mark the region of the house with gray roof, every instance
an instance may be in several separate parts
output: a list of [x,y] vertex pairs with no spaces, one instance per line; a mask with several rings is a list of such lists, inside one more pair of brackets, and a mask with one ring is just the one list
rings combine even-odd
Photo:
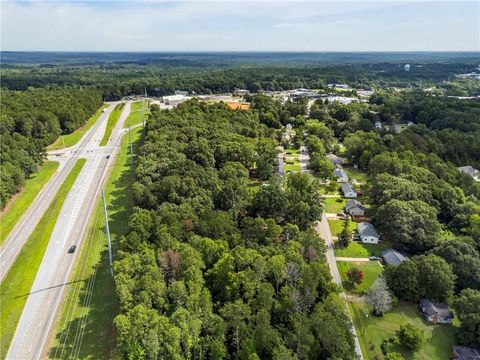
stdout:
[[343,182],[340,184],[342,192],[343,193],[345,198],[355,198],[357,197],[357,193],[349,183],[345,183]]
[[360,222],[362,223],[358,223],[357,230],[359,236],[361,241],[364,243],[372,243],[377,244],[379,241],[379,236],[374,227],[372,224],[365,222]]
[[339,168],[336,168],[334,171],[334,175],[337,180],[337,182],[341,183],[344,182],[348,182],[349,179],[348,176],[343,169]]
[[453,346],[453,359],[456,360],[480,360],[480,350],[471,347],[461,346]]
[[360,201],[353,199],[349,199],[346,204],[344,208],[346,213],[353,217],[354,216],[363,216],[365,212],[365,209],[363,205]]
[[463,167],[459,167],[458,170],[468,175],[474,179],[476,181],[480,181],[480,171],[476,169],[471,166],[461,166]]
[[419,305],[422,312],[428,322],[435,324],[439,323],[446,324],[451,324],[453,320],[453,313],[449,310],[448,306],[442,303],[434,303],[428,299],[420,299],[420,303]]
[[408,260],[408,258],[399,252],[393,249],[387,249],[382,252],[382,257],[384,261],[387,265],[393,265],[397,266],[401,263],[406,260]]
[[341,157],[331,153],[325,156],[325,158],[331,162],[335,165],[342,165],[345,161],[345,159]]

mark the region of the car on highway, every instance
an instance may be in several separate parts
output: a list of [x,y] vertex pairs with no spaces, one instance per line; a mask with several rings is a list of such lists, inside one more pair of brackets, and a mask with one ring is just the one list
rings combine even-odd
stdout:
[[74,253],[76,249],[76,245],[73,245],[69,248],[68,253]]

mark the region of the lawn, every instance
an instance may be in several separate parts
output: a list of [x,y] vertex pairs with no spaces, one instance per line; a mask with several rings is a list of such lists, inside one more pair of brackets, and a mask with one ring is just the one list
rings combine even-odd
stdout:
[[51,150],[60,149],[65,147],[69,147],[75,145],[83,136],[93,125],[99,118],[103,111],[109,105],[105,104],[96,111],[84,125],[76,130],[70,134],[62,135],[52,144],[47,147],[47,150]]
[[32,233],[9,271],[0,286],[0,297],[2,301],[2,305],[0,311],[0,342],[1,346],[0,357],[5,358],[11,340],[13,336],[19,319],[46,249],[52,232],[64,202],[77,177],[86,161],[85,159],[79,159],[74,166],[64,181],[49,207]]
[[324,202],[324,206],[325,212],[330,213],[338,213],[342,211],[347,201],[347,200],[343,198],[339,198],[327,197]]
[[[293,164],[288,164],[286,161],[284,167],[284,172],[300,172],[301,170],[300,162],[296,161],[294,161]],[[291,160],[286,160],[289,161]]]
[[150,113],[150,112],[148,108],[148,101],[144,100],[140,101],[133,102],[131,106],[131,111],[127,119],[127,121],[125,121],[124,128],[128,128],[130,126],[128,125],[132,126],[143,123],[142,122],[142,102],[143,101],[144,104],[144,115],[145,120],[146,122]]
[[298,155],[296,156],[300,155],[300,149],[296,149],[292,147],[288,146],[290,147],[285,148],[285,150],[284,150],[286,155]]
[[351,167],[343,167],[343,169],[346,173],[348,175],[349,179],[354,179],[359,182],[366,182],[367,180],[367,176],[365,172]]
[[1,212],[0,217],[1,228],[0,231],[0,245],[2,244],[17,222],[33,201],[42,188],[56,171],[58,169],[59,163],[54,161],[47,161],[39,168],[38,172],[34,173],[25,183],[22,190],[8,203],[4,211]]
[[[345,290],[354,293],[362,293],[370,288],[374,283],[383,270],[383,268],[377,261],[359,262],[355,262],[337,261],[337,265]],[[347,272],[351,267],[356,267],[362,271],[364,275],[364,279],[362,283],[358,285],[352,285],[347,276]]]
[[335,257],[360,257],[381,256],[382,251],[389,247],[386,243],[372,244],[366,244],[359,242],[352,241],[348,247],[344,248],[335,248]]
[[393,310],[387,313],[382,317],[376,317],[371,315],[367,318],[365,314],[367,310],[365,306],[362,302],[349,303],[350,310],[352,314],[362,350],[365,360],[374,360],[376,355],[378,359],[384,359],[380,346],[383,340],[393,337],[401,324],[411,323],[418,327],[422,328],[425,332],[426,341],[423,347],[416,353],[411,353],[397,344],[391,344],[389,350],[399,352],[408,360],[444,360],[451,359],[452,346],[454,342],[454,327],[446,325],[430,325],[425,322],[417,310],[417,305],[401,302],[395,306]]
[[[73,272],[67,294],[60,313],[60,319],[56,326],[49,354],[49,358],[102,359],[120,358],[116,352],[113,320],[118,313],[118,304],[114,284],[110,273],[106,235],[104,229],[104,214],[101,200],[99,199],[89,225],[89,229]],[[121,236],[127,232],[128,221],[133,205],[133,198],[130,189],[134,179],[134,170],[130,161],[128,136],[124,136],[122,140],[122,147],[112,172],[107,181],[105,189],[105,195],[108,203],[109,221],[114,258]],[[143,128],[137,128],[133,131],[134,150],[137,151],[143,132]],[[78,340],[83,333],[81,346],[78,345]]]
[[[343,224],[345,220],[333,220],[329,219],[328,222],[330,229],[331,232],[333,236],[338,236],[338,235],[343,229]],[[352,232],[357,229],[357,223],[353,221],[350,221],[349,226]]]
[[331,181],[328,183],[320,186],[320,194],[325,195],[339,195],[339,184],[335,181]]
[[110,113],[104,135],[99,145],[104,147],[107,143],[110,137],[111,133],[117,122],[123,110],[125,104],[121,103],[116,106],[114,110]]

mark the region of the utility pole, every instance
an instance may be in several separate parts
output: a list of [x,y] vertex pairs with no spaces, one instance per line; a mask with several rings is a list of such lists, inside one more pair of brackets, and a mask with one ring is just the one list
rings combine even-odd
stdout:
[[112,254],[111,241],[109,229],[108,217],[106,203],[104,191],[102,188],[102,197],[104,209],[105,220],[105,224],[107,236],[108,245],[109,259],[111,273],[112,277],[114,276],[113,269],[113,258]]
[[[144,109],[144,100],[147,100],[148,102],[147,96],[146,87],[144,87],[144,90],[145,98],[146,99],[142,100],[142,119],[143,127],[145,127]],[[148,103],[147,104],[147,109],[148,107]]]

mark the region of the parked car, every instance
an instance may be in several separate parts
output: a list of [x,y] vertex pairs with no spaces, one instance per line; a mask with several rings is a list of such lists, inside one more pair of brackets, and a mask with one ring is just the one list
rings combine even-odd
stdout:
[[73,245],[69,248],[68,253],[74,253],[76,249],[76,245]]
[[368,258],[372,261],[378,261],[383,259],[380,257],[375,256],[371,256]]

